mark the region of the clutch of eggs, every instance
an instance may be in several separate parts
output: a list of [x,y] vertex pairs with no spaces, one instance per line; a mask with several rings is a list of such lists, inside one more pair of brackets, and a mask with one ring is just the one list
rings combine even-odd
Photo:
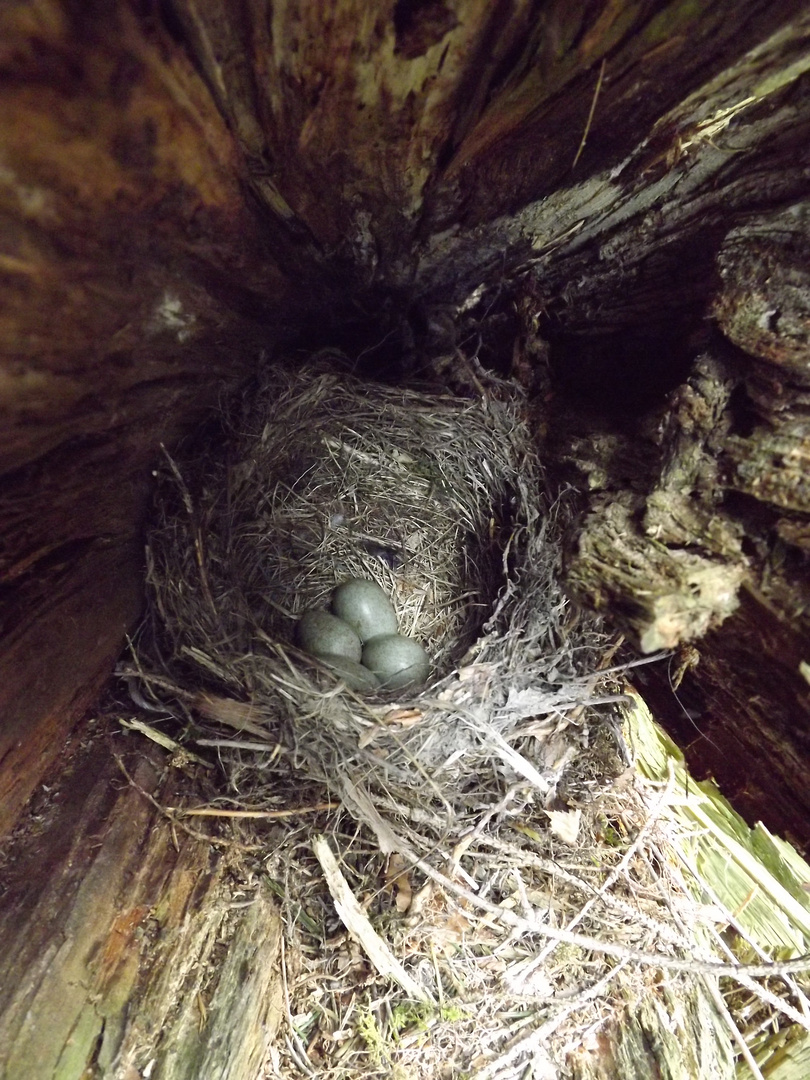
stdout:
[[425,683],[429,673],[429,662],[426,652],[418,642],[397,633],[397,619],[393,606],[383,590],[372,580],[353,578],[337,586],[332,595],[331,612],[323,610],[308,610],[302,615],[297,628],[298,641],[302,649],[314,656],[344,681],[349,688],[358,691],[368,691],[381,687],[396,690]]

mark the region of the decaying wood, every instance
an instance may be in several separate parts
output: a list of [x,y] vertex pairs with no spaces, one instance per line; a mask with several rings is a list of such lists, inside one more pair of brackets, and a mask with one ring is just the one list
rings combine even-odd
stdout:
[[[655,995],[629,1003],[626,1013],[610,1032],[602,1035],[597,1053],[573,1055],[571,1063],[574,1080],[646,1080],[661,1073],[662,1068],[675,1080],[691,1080],[696,1077],[730,1077],[735,1075],[732,1045],[720,1019],[717,1007],[704,987],[694,986],[686,993],[683,986],[657,986]],[[668,1020],[662,1024],[662,1012],[669,1012]]]
[[[658,716],[666,720],[689,751],[690,766],[698,776],[713,775],[751,823],[760,820],[804,846],[810,842],[810,812],[804,779],[810,754],[806,647],[810,608],[805,521],[810,502],[806,470],[810,407],[806,376],[795,345],[802,332],[798,313],[810,295],[810,277],[795,268],[794,253],[807,239],[791,233],[777,217],[769,234],[762,219],[753,221],[752,242],[767,249],[772,272],[760,295],[752,291],[754,310],[786,311],[785,322],[746,321],[739,277],[727,278],[715,306],[724,318],[740,313],[730,332],[749,350],[767,352],[779,366],[726,350],[724,359],[704,357],[661,412],[650,416],[637,434],[571,442],[566,455],[594,491],[568,567],[572,589],[584,600],[610,610],[644,647],[675,647],[716,627],[700,644],[679,688],[672,680],[674,668],[649,674],[646,690]],[[713,595],[686,574],[692,567],[728,587]],[[733,250],[747,258],[748,245],[737,235]]]
[[643,691],[657,715],[663,719],[684,749],[692,773],[700,779],[711,774],[735,807],[751,824],[762,820],[768,828],[791,839],[800,849],[810,846],[810,808],[806,780],[810,743],[810,697],[805,669],[806,636],[797,634],[794,624],[770,604],[758,590],[748,586],[742,590],[739,607],[721,628],[709,634],[697,647],[692,664],[685,670],[676,695],[672,688],[673,667],[657,675],[650,670]]
[[[471,230],[496,218],[501,232],[518,208],[623,161],[663,115],[801,12],[800,3],[751,0],[735,5],[733,19],[723,8],[699,10],[681,3],[601,6],[555,0],[539,9],[529,0],[496,5],[482,0],[445,0],[421,4],[381,0],[372,6],[362,0],[315,4],[293,0],[273,4],[270,18],[261,0],[244,5],[236,17],[226,3],[177,0],[175,8],[215,97],[234,128],[249,165],[256,196],[281,220],[296,219],[322,246],[341,249],[358,280],[421,291],[425,283],[425,267],[414,264],[415,242],[460,233],[455,248],[468,247],[480,279],[485,235]],[[606,73],[586,145],[574,175],[573,168],[603,59]],[[444,276],[465,277],[466,265],[440,255]],[[669,151],[670,132],[647,151],[647,163]],[[500,247],[500,271],[513,260],[515,238]]]
[[719,453],[729,438],[728,402],[734,383],[721,364],[706,355],[697,363],[690,378],[672,396],[660,415],[650,417],[642,433],[595,442],[581,439],[571,442],[566,458],[588,476],[591,489],[587,514],[575,539],[566,574],[571,590],[581,601],[618,619],[644,653],[673,648],[702,636],[736,610],[738,590],[749,567],[741,546],[742,526],[720,506],[723,492],[719,477]]
[[718,255],[718,266],[723,284],[713,304],[713,316],[728,339],[752,356],[777,366],[785,377],[807,385],[810,381],[810,293],[807,269],[810,256],[810,203],[802,201],[781,212],[757,216],[729,232]]
[[578,553],[569,571],[568,580],[572,592],[598,610],[609,612],[631,633],[643,652],[649,653],[671,648],[702,636],[713,626],[727,618],[737,606],[737,592],[743,577],[743,569],[681,548],[672,549],[640,532],[634,523],[634,509],[615,499],[588,517],[578,544]]
[[121,737],[102,736],[87,750],[79,750],[23,819],[5,854],[3,903],[0,912],[0,1078],[14,1080],[56,1076],[68,1080],[90,1076],[198,1080],[202,1077],[254,1080],[262,1072],[280,1015],[282,983],[279,968],[280,922],[270,895],[258,882],[247,882],[231,872],[227,855],[173,826],[144,796],[176,802],[183,778],[161,750],[124,752],[135,786],[129,785],[113,756]]
[[[503,287],[504,279],[522,270],[531,282],[537,300],[566,331],[595,335],[633,324],[656,325],[696,302],[704,308],[716,280],[715,256],[726,234],[765,206],[781,206],[805,199],[809,114],[801,89],[803,76],[810,68],[810,21],[805,15],[780,29],[748,54],[725,58],[724,71],[661,112],[653,126],[626,139],[622,156],[594,165],[585,179],[575,175],[552,191],[470,230],[452,228],[433,234],[423,246],[419,271],[421,288],[465,298],[477,287],[490,292]],[[607,125],[612,121],[608,98],[601,98],[597,113]],[[611,79],[609,66],[602,95],[609,91]]]
[[149,470],[162,441],[171,442],[217,403],[228,387],[249,374],[259,352],[279,331],[256,322],[294,305],[280,267],[259,237],[256,219],[240,187],[240,155],[210,96],[184,53],[155,21],[137,18],[124,2],[91,10],[49,2],[6,6],[0,18],[0,279],[0,484],[2,619],[0,650],[0,762],[0,832],[7,829],[74,722],[95,694],[137,613],[142,564],[137,537],[148,493]]
[[[139,605],[139,531],[159,443],[176,441],[250,375],[261,350],[304,331],[317,340],[392,341],[390,362],[411,350],[455,356],[453,316],[461,303],[481,325],[496,302],[520,309],[531,367],[565,344],[591,389],[633,379],[625,353],[605,366],[600,341],[640,342],[638,368],[679,389],[639,425],[628,400],[619,430],[586,422],[544,369],[528,375],[544,386],[542,430],[550,468],[573,472],[584,493],[583,521],[567,559],[572,592],[613,616],[646,649],[678,645],[710,630],[679,691],[702,734],[699,757],[770,825],[810,843],[805,643],[808,596],[807,170],[810,163],[810,20],[798,0],[711,5],[461,0],[203,3],[72,5],[60,0],[21,1],[0,16],[0,482],[2,619],[0,649],[0,834],[12,823],[108,670]],[[254,1080],[268,1049],[278,1005],[275,914],[261,888],[235,898],[223,859],[169,825],[97,747],[60,786],[59,807],[31,820],[16,847],[0,916],[0,1074],[9,1080],[55,1075]],[[653,1021],[640,1012],[605,1054],[615,1074],[641,1076]],[[163,798],[173,790],[158,752],[132,769],[140,787]],[[656,346],[678,334],[695,365],[686,382]],[[674,700],[667,686],[650,679],[664,715]],[[697,1076],[707,1061],[682,1057]],[[709,319],[732,346],[711,339]]]
[[[4,552],[1,570],[9,599],[0,669],[6,724],[0,759],[40,717],[43,749],[60,743],[52,716],[69,717],[79,682],[91,688],[132,612],[138,562],[122,553],[116,570],[100,559],[98,589],[109,603],[81,590],[80,560],[107,542],[131,551],[158,443],[175,439],[250,371],[261,347],[306,325],[323,334],[364,324],[372,347],[393,334],[392,358],[422,334],[429,351],[437,313],[482,285],[494,293],[522,282],[536,306],[567,332],[595,335],[630,325],[661,326],[704,299],[713,278],[716,245],[753,210],[795,201],[804,181],[810,119],[798,88],[808,65],[808,24],[797,3],[748,0],[729,13],[675,3],[604,9],[554,2],[539,15],[527,0],[508,8],[472,0],[424,5],[337,3],[226,6],[182,0],[155,13],[120,1],[93,13],[48,0],[15,5],[3,13],[0,110],[3,308],[0,322]],[[44,670],[65,672],[75,664],[49,611],[54,604],[69,605],[86,652],[71,679],[50,677],[28,707],[22,690]],[[18,781],[0,804],[7,823],[47,762],[45,749],[38,764],[14,758]]]

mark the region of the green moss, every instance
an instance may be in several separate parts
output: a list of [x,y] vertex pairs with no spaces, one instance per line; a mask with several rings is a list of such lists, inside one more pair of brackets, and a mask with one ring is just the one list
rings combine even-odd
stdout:
[[641,37],[646,46],[656,46],[662,44],[686,27],[700,20],[712,6],[703,0],[681,0],[670,5],[650,20]]
[[378,1068],[384,1065],[390,1065],[390,1053],[385,1039],[377,1021],[369,1006],[364,1004],[358,1008],[356,1029],[363,1041],[373,1064]]

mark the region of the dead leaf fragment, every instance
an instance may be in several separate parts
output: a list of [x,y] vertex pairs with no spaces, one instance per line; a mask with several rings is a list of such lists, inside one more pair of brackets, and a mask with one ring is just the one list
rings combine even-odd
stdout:
[[570,846],[574,846],[577,840],[581,821],[581,810],[577,808],[565,811],[544,811],[550,819],[550,829],[557,837]]

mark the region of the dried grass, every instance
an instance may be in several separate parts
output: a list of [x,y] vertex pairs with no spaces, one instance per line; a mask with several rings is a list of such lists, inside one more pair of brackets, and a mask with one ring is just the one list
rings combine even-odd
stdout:
[[[203,459],[166,460],[148,550],[150,615],[126,673],[133,695],[145,708],[168,711],[186,724],[178,738],[218,757],[227,785],[205,809],[222,810],[245,851],[263,829],[255,870],[280,899],[286,923],[284,969],[289,1028],[269,1075],[424,1078],[466,1076],[489,1080],[526,1076],[596,1076],[606,1028],[647,1007],[665,1012],[693,1075],[731,1076],[734,1029],[718,999],[716,973],[680,969],[716,957],[699,905],[673,869],[669,835],[660,818],[672,790],[633,780],[617,717],[622,683],[608,665],[616,646],[594,620],[572,612],[560,588],[560,558],[570,514],[566,498],[549,499],[519,393],[498,392],[473,400],[355,382],[332,365],[314,364],[299,373],[276,368],[234,414],[220,449]],[[422,640],[434,664],[431,682],[417,694],[358,696],[293,645],[295,616],[349,576],[373,577],[393,598],[402,630]],[[360,945],[365,930],[339,917],[312,847],[314,834],[326,834],[340,869],[328,872],[357,898],[353,916],[391,949],[395,982],[381,977]],[[397,970],[404,984],[425,988],[421,1003],[396,985]]]

